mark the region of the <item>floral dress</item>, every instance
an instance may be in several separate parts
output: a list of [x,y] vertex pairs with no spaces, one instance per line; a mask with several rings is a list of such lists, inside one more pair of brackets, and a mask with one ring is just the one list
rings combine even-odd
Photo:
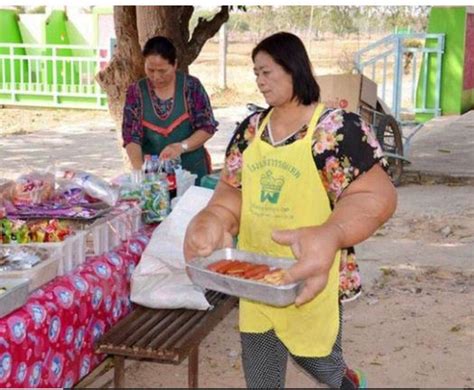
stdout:
[[[191,127],[195,130],[203,130],[213,135],[217,130],[218,123],[214,117],[209,98],[201,82],[195,76],[186,75],[185,96],[186,102],[190,116]],[[135,143],[141,145],[144,134],[142,124],[143,110],[140,89],[137,83],[133,83],[128,88],[123,112],[122,133],[124,147],[130,143]],[[149,80],[147,79],[151,93],[152,104],[156,113],[160,116],[165,116],[169,113],[173,106],[173,98],[162,100],[156,94]]]
[[[332,209],[345,188],[360,175],[367,171],[376,164],[380,164],[386,171],[388,166],[380,146],[371,127],[361,119],[359,115],[338,109],[327,109],[320,117],[312,142],[312,147],[315,166],[319,173],[328,196]],[[242,156],[244,151],[254,138],[258,124],[269,111],[261,113],[255,113],[246,118],[237,128],[227,148],[224,167],[221,177],[225,182],[237,188],[241,188],[242,172],[243,161]],[[340,282],[340,300],[345,301],[353,299],[361,293],[361,281],[353,247],[341,249]],[[307,131],[306,125],[293,135],[275,147],[286,145],[296,141],[304,137]],[[268,127],[262,132],[262,140],[271,144],[271,138]]]

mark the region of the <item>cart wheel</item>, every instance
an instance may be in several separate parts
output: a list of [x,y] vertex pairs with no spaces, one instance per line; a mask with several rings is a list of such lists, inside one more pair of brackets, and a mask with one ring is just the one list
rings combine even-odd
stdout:
[[[398,123],[394,117],[390,115],[386,115],[381,117],[377,127],[377,138],[384,152],[394,155],[403,156],[403,145],[401,132]],[[392,181],[395,186],[400,185],[403,168],[403,160],[389,155],[387,158],[389,165],[389,173]]]

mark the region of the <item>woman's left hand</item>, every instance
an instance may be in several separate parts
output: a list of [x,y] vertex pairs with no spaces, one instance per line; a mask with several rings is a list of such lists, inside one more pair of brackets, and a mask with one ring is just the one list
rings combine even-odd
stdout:
[[275,230],[272,235],[273,240],[282,245],[290,246],[294,255],[297,260],[296,264],[288,269],[282,283],[288,284],[300,281],[304,281],[304,287],[295,300],[295,305],[299,306],[311,300],[324,289],[327,284],[330,270],[337,252],[340,248],[339,243],[340,241],[339,236],[341,232],[337,226],[326,225],[299,228],[292,230]]
[[167,145],[162,151],[159,156],[160,160],[167,160],[174,159],[181,156],[182,152],[183,152],[182,147],[180,143],[172,143],[174,144]]

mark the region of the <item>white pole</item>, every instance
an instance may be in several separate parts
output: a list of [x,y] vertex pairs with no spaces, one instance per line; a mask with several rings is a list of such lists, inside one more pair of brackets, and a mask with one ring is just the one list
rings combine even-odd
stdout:
[[222,90],[227,88],[226,79],[226,67],[227,45],[227,23],[224,23],[221,27],[219,31],[219,86]]
[[308,45],[307,43],[308,49],[308,54],[310,58],[311,56],[311,49],[312,33],[312,29],[313,15],[314,7],[312,4],[311,8],[309,24],[308,31]]

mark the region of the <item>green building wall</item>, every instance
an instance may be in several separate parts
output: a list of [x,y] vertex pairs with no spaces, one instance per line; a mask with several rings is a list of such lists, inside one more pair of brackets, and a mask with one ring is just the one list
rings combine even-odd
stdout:
[[[427,33],[445,33],[445,50],[442,61],[440,100],[441,112],[442,115],[461,114],[473,108],[473,85],[465,90],[465,72],[467,72],[465,59],[466,51],[470,46],[466,45],[468,37],[467,28],[468,14],[467,7],[433,7],[430,13]],[[431,108],[435,108],[435,94],[436,62],[433,55],[428,62],[428,73],[426,99],[426,107]],[[421,70],[417,90],[416,107],[422,107],[423,89],[422,82],[424,75]],[[434,116],[430,114],[417,114],[416,119],[420,121],[425,121],[430,119]],[[435,43],[427,40],[425,44],[426,47],[430,47]]]
[[[0,43],[22,43],[22,39],[18,22],[18,15],[14,10],[0,9],[0,24],[2,33],[0,35]],[[23,71],[23,78],[27,73],[27,62],[20,60],[10,60],[8,59],[4,61],[4,66],[0,67],[0,83],[20,82],[22,77],[20,72]],[[13,54],[24,55],[26,50],[23,48],[13,48]],[[7,48],[0,48],[0,54],[6,55],[10,54],[10,50]],[[14,67],[16,76],[14,81],[11,69],[12,65]]]
[[466,112],[474,108],[474,7],[469,7],[466,17],[466,39],[465,43],[464,72],[464,80],[462,100],[462,112]]

